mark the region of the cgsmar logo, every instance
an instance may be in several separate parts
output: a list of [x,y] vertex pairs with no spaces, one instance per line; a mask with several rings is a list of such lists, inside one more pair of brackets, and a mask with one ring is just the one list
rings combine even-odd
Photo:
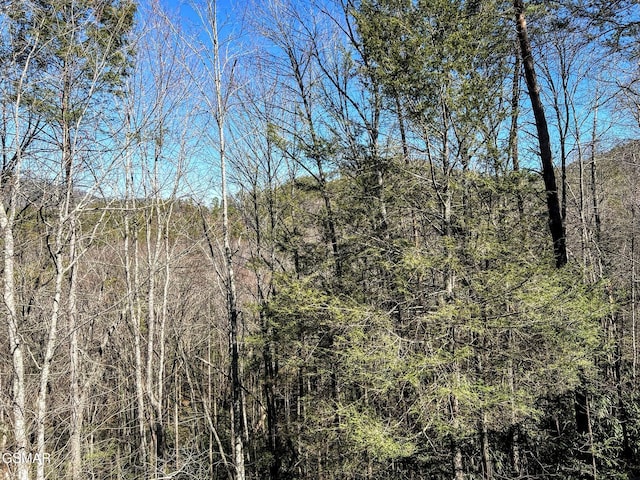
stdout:
[[46,464],[50,463],[50,453],[43,453],[43,454],[31,452],[3,452],[0,456],[0,461],[5,464]]

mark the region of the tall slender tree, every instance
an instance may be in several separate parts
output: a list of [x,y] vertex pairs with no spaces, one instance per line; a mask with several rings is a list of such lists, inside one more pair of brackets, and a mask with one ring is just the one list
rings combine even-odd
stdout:
[[529,97],[534,115],[541,160],[542,164],[542,173],[546,191],[546,196],[549,224],[553,245],[555,261],[558,268],[563,267],[567,262],[566,234],[562,216],[553,160],[549,131],[543,104],[541,98],[539,85],[535,69],[535,65],[525,17],[525,8],[523,0],[514,0],[515,19],[520,50]]
[[221,28],[217,0],[208,0],[202,3],[194,2],[193,6],[197,12],[206,38],[204,46],[186,39],[193,52],[204,65],[204,75],[198,78],[192,69],[191,74],[197,79],[196,84],[208,113],[214,124],[214,132],[209,135],[219,166],[219,173],[223,262],[222,277],[226,302],[226,314],[228,322],[229,342],[229,374],[231,393],[231,444],[235,480],[244,480],[246,476],[245,457],[246,453],[245,438],[247,431],[241,363],[241,346],[242,326],[241,311],[237,292],[234,253],[229,219],[228,154],[227,135],[229,127],[230,103],[237,88],[235,81],[237,59],[222,47]]

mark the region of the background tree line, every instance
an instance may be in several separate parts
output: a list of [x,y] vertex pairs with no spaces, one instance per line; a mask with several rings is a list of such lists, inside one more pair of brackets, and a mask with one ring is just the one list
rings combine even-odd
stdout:
[[329,0],[325,2],[263,1],[242,9],[205,0],[173,8],[124,0],[23,0],[1,4],[1,194],[3,341],[0,351],[0,452],[51,454],[50,463],[1,463],[4,478],[93,478],[368,479],[631,478],[640,474],[637,320],[638,111],[637,30],[640,20],[636,2],[535,2],[484,0]]

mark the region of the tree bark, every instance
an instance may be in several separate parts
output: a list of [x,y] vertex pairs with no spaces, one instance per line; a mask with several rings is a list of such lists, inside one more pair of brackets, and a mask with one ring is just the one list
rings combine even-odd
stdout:
[[[0,227],[3,231],[4,246],[3,251],[3,298],[7,314],[9,345],[12,358],[13,374],[13,390],[12,395],[14,430],[15,452],[21,454],[27,454],[28,441],[26,429],[25,380],[24,357],[15,298],[14,266],[14,245],[13,226],[15,215],[15,198],[13,198],[7,215],[4,204],[0,204]],[[29,469],[26,463],[20,462],[17,466],[17,480],[29,480]]]
[[[57,344],[58,330],[58,322],[61,314],[64,279],[68,271],[72,271],[69,278],[71,290],[69,302],[71,315],[75,315],[75,284],[74,273],[76,258],[76,235],[72,232],[75,227],[75,214],[72,210],[73,194],[73,151],[71,137],[71,126],[66,113],[69,109],[70,81],[66,65],[63,71],[64,79],[61,127],[62,133],[61,172],[64,177],[65,190],[60,195],[56,195],[59,201],[57,223],[54,244],[49,246],[51,257],[55,271],[55,280],[54,295],[43,360],[40,375],[40,382],[36,408],[37,452],[43,459],[46,451],[45,425],[47,410],[47,400],[51,368]],[[37,462],[36,480],[45,480],[44,462]],[[65,247],[67,232],[67,223],[69,223],[70,243],[68,258],[68,263],[65,267]]]
[[218,130],[218,151],[220,166],[222,217],[222,227],[225,270],[225,284],[227,300],[227,309],[229,324],[229,347],[231,360],[230,371],[232,394],[232,406],[231,410],[232,422],[231,432],[235,473],[235,480],[245,480],[246,476],[245,470],[243,433],[244,429],[242,395],[242,383],[239,360],[239,314],[233,265],[233,257],[230,240],[226,167],[225,122],[227,113],[222,92],[222,72],[219,45],[217,14],[217,4],[215,0],[211,4],[210,15],[213,45],[214,81],[216,104],[215,118]]
[[[70,429],[71,477],[75,480],[82,478],[82,456],[81,435],[84,405],[81,399],[80,384],[79,344],[77,318],[77,270],[76,265],[72,264],[69,274],[69,289],[67,310],[70,336],[70,392],[71,402]],[[76,255],[76,247],[77,237],[73,221],[70,244],[70,259],[74,259]]]
[[482,458],[482,462],[484,474],[483,477],[486,480],[493,480],[493,462],[491,456],[488,427],[487,426],[487,417],[486,412],[481,412],[480,429],[481,442]]
[[[518,145],[518,123],[520,96],[520,78],[522,65],[520,52],[516,50],[514,53],[515,59],[512,82],[511,103],[511,120],[509,136],[509,154],[511,157],[513,169],[514,173],[520,171]],[[522,200],[519,198],[519,206],[520,212],[522,215],[521,206]]]
[[127,316],[133,332],[134,352],[134,358],[135,366],[134,370],[136,397],[136,416],[139,439],[139,462],[144,466],[147,462],[147,446],[145,420],[145,406],[141,336],[139,288],[139,269],[137,252],[138,248],[138,228],[135,222],[132,228],[130,216],[136,209],[132,188],[133,170],[130,157],[127,161],[127,179],[124,221],[123,243],[124,255],[124,269],[126,285],[127,311]]
[[537,80],[532,53],[524,12],[524,5],[522,0],[514,0],[517,31],[528,90],[536,126],[542,166],[542,172],[546,193],[546,198],[549,220],[549,226],[552,238],[556,267],[560,268],[567,264],[567,256],[565,230],[562,218],[553,162],[548,126],[540,94],[540,87]]

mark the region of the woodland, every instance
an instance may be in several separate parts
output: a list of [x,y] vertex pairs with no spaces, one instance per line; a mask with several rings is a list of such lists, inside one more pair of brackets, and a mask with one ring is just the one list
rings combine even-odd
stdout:
[[452,480],[550,479],[583,480],[640,478],[640,408],[637,243],[640,227],[640,6],[637,0],[259,0],[235,3],[221,0],[0,0],[0,278],[0,478],[5,479]]

